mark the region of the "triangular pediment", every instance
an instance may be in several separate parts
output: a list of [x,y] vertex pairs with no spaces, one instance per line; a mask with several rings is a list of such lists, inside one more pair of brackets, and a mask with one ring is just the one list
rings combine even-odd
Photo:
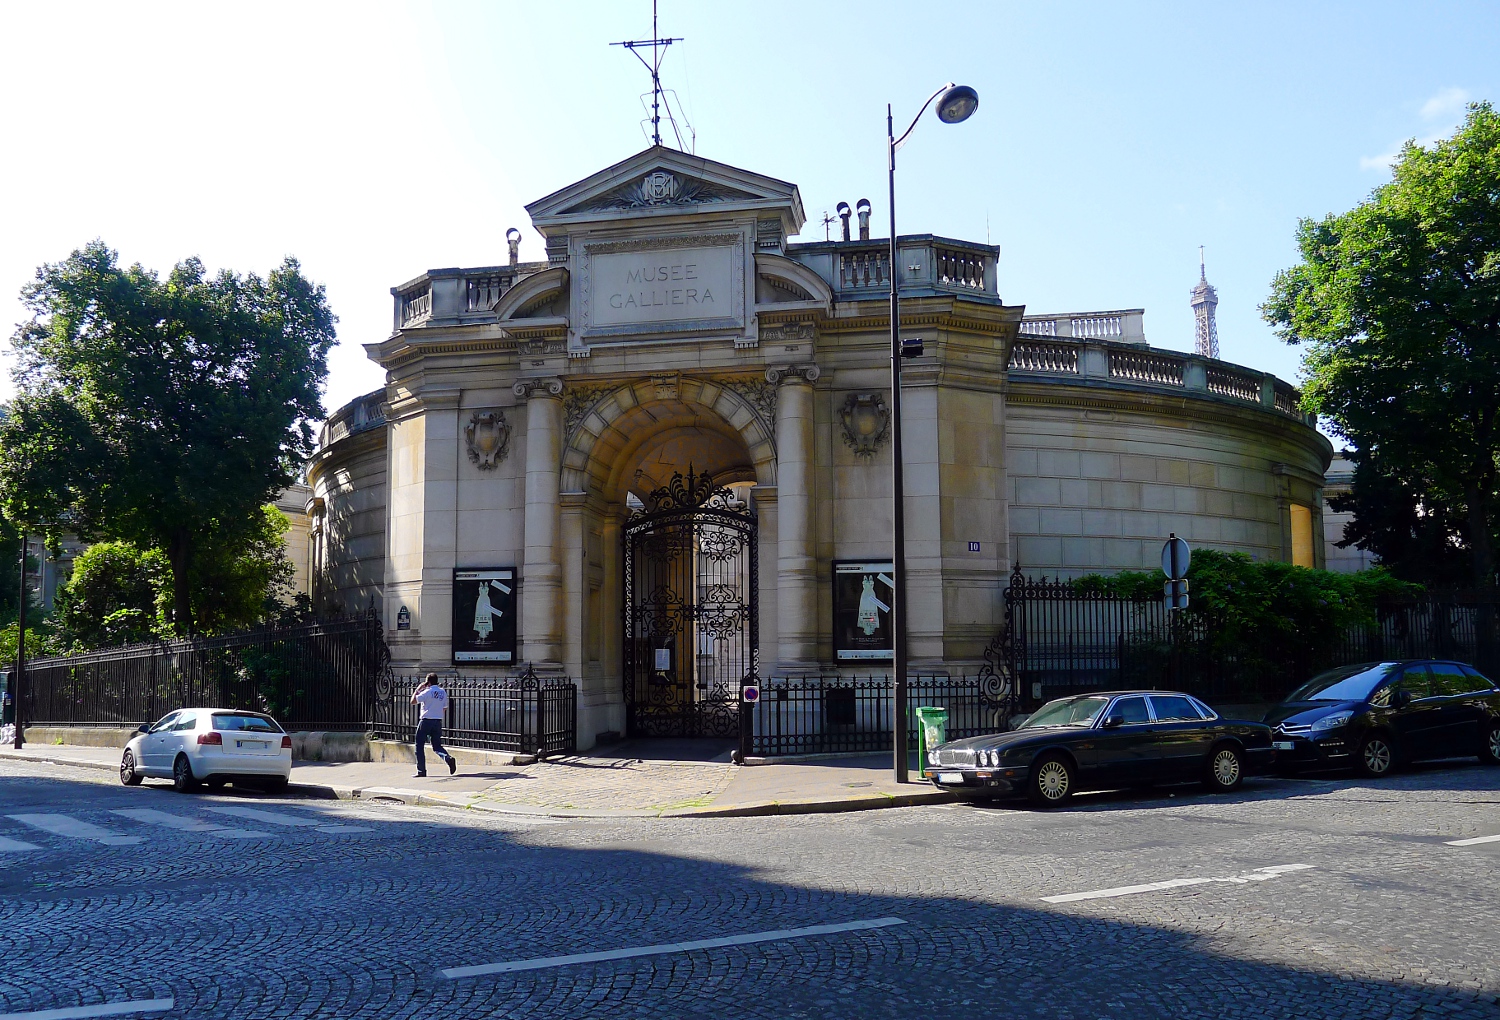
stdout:
[[528,205],[527,210],[539,230],[552,225],[636,215],[685,214],[706,206],[716,212],[750,210],[781,213],[794,235],[800,228],[804,219],[799,191],[794,184],[657,145]]

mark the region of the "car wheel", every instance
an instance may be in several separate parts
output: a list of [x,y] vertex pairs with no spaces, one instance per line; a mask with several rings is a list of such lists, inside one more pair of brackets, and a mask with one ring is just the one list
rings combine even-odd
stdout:
[[190,792],[196,789],[199,781],[194,777],[189,760],[185,755],[179,755],[173,765],[173,786],[176,791],[182,793]]
[[1479,756],[1481,762],[1492,765],[1500,764],[1500,721],[1491,724],[1481,745]]
[[127,749],[122,756],[120,767],[120,780],[123,785],[130,786],[139,786],[143,778],[137,768],[133,753]]
[[1226,745],[1215,748],[1210,754],[1206,769],[1205,784],[1211,791],[1225,793],[1232,792],[1240,786],[1244,776],[1244,761],[1242,753],[1235,747]]
[[1366,736],[1360,744],[1355,757],[1355,768],[1358,773],[1368,778],[1381,778],[1390,774],[1396,763],[1395,749],[1391,741],[1384,734],[1377,733]]
[[1027,787],[1028,798],[1035,805],[1048,808],[1059,806],[1066,802],[1074,791],[1075,782],[1073,770],[1065,759],[1057,756],[1047,756],[1033,766]]

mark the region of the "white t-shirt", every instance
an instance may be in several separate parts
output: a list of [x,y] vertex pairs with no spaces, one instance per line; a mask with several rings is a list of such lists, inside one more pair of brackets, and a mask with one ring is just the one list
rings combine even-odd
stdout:
[[420,707],[420,718],[424,720],[431,719],[443,720],[448,700],[446,689],[435,685],[416,695],[416,700]]

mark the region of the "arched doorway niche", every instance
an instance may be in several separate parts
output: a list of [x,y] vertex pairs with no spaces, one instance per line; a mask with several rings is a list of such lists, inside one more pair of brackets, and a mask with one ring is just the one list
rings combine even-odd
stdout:
[[759,548],[759,575],[770,587],[760,593],[759,647],[762,661],[775,644],[776,462],[772,418],[775,410],[751,401],[763,385],[759,379],[724,381],[657,377],[608,386],[578,387],[564,398],[569,420],[562,457],[563,538],[565,546],[582,553],[573,563],[564,562],[567,612],[565,659],[570,674],[603,681],[583,684],[579,697],[605,711],[615,731],[624,732],[623,529],[634,504],[648,502],[651,492],[669,484],[674,473],[707,473],[753,507]]

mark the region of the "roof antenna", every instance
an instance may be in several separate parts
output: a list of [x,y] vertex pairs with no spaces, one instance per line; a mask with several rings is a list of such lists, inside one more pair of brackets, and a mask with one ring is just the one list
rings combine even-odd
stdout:
[[[682,37],[672,38],[659,38],[657,28],[657,0],[653,0],[653,30],[651,39],[616,42],[609,45],[619,45],[627,49],[639,59],[651,75],[653,86],[652,111],[652,134],[654,146],[661,146],[660,123],[660,108],[663,92],[660,81],[660,67],[666,48],[675,41],[683,41]],[[653,57],[649,62],[637,51],[648,46],[652,49]]]

